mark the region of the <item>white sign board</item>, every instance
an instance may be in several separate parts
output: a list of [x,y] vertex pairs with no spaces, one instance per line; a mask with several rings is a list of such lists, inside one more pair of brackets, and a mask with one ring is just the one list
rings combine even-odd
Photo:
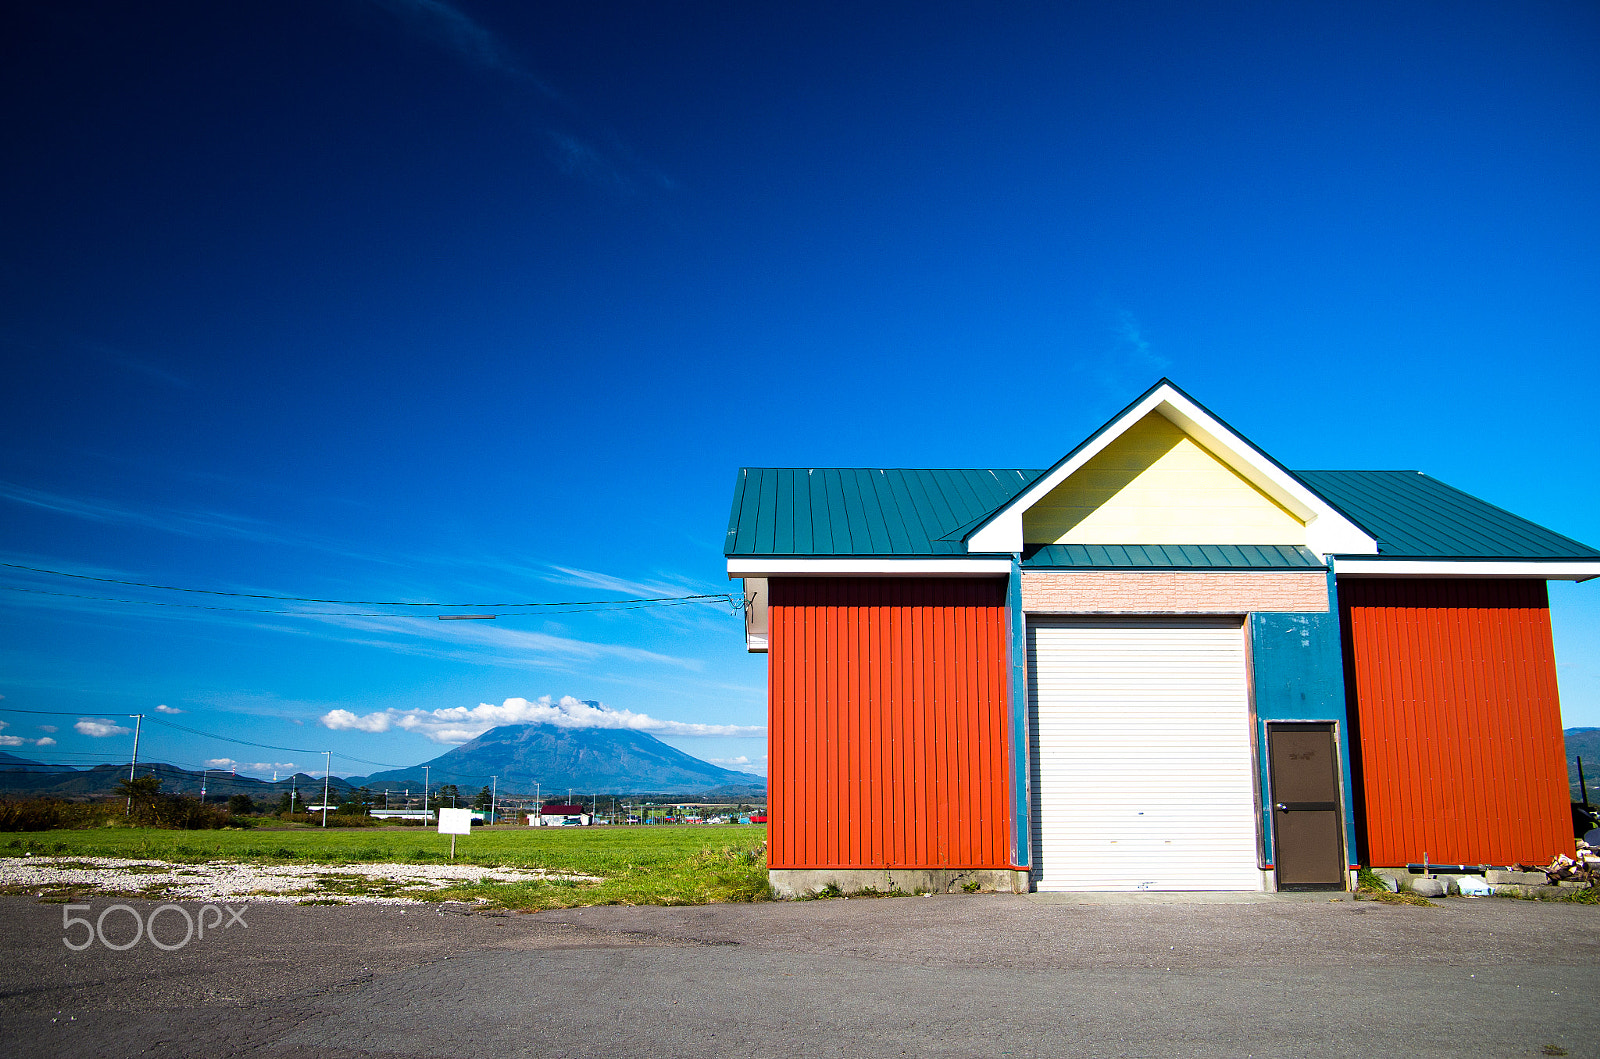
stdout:
[[470,809],[462,808],[442,808],[438,810],[439,815],[438,834],[462,835],[470,834],[472,815]]

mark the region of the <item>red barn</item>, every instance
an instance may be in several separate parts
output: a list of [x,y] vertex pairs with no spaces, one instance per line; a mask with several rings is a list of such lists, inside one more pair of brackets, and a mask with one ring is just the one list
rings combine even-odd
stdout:
[[1344,888],[1358,864],[1531,862],[1571,849],[1562,740],[1545,581],[1600,577],[1599,552],[1413,471],[1289,471],[1165,379],[1047,469],[744,468],[738,476],[726,544],[729,577],[744,580],[747,647],[769,654],[769,861],[773,886],[786,895],[824,888],[1130,890]]

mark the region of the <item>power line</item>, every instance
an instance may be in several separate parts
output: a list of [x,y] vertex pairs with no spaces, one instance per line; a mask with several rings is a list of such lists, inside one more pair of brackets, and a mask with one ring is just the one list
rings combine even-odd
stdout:
[[404,601],[353,600],[250,593],[164,585],[86,575],[18,564],[0,562],[0,567],[31,572],[134,587],[241,598],[342,605],[476,609],[582,607],[616,604],[635,604],[728,599],[730,594],[695,594],[672,597],[644,597],[618,600],[553,602],[439,603]]
[[[206,738],[259,748],[302,754],[321,754],[330,752],[325,750],[321,751],[267,744],[231,737],[217,735],[147,715],[152,722],[163,726]],[[345,760],[386,768],[403,768],[408,766],[373,761],[338,752],[331,752]]]
[[[16,586],[0,585],[0,589],[39,595],[114,603],[223,612],[266,614],[303,617],[330,616],[344,616],[394,618],[408,616],[389,612],[337,612],[231,607],[161,601],[101,597]],[[472,616],[477,617],[508,617],[576,613],[600,613],[687,605],[706,602],[734,602],[730,594],[714,596],[675,597],[640,601],[616,601],[616,605],[601,603],[535,604],[508,604],[504,606],[566,608],[534,611],[527,610]],[[397,606],[447,606],[443,604],[389,604]]]
[[[159,725],[202,737],[241,745],[301,754],[321,754],[327,751],[288,747],[217,735],[165,720],[153,715],[145,715],[145,719]],[[98,716],[101,714],[87,714],[82,711],[69,712],[33,710],[0,706],[0,713],[15,713],[50,716]],[[369,760],[334,751],[334,755],[342,759],[383,768],[404,768],[408,766]]]

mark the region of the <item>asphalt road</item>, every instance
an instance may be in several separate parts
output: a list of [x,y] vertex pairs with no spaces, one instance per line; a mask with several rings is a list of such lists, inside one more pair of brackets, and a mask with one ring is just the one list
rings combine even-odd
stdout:
[[[1099,903],[1013,895],[938,897],[672,908],[606,908],[501,916],[418,908],[252,905],[242,914],[247,925],[220,926],[168,953],[143,940],[122,952],[95,942],[79,953],[63,945],[62,907],[22,897],[0,897],[0,1043],[6,1056],[448,1056],[452,1057],[819,1056],[1600,1056],[1600,908],[1489,900],[1453,900],[1433,909],[1297,898],[1205,902],[1149,896]],[[120,911],[108,914],[103,931],[114,945],[132,939],[132,918]],[[172,946],[184,935],[182,917],[161,915],[157,938]],[[97,897],[91,919],[117,901]],[[125,901],[147,917],[154,903]]]

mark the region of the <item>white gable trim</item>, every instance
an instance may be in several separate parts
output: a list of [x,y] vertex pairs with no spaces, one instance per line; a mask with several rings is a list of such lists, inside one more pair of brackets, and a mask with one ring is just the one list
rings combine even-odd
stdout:
[[1431,577],[1456,578],[1504,578],[1583,581],[1600,577],[1600,562],[1575,560],[1426,560],[1404,559],[1356,559],[1336,558],[1331,562],[1338,577],[1414,578]]
[[1330,553],[1350,555],[1378,553],[1377,541],[1284,470],[1261,451],[1165,380],[1105,427],[1097,435],[998,510],[966,538],[969,552],[1021,552],[1024,546],[1023,514],[1148,414],[1155,411],[1174,424],[1261,491],[1307,525],[1306,547],[1323,559]]
[[1013,562],[1008,558],[899,558],[892,556],[864,558],[814,558],[783,556],[762,558],[728,558],[728,578],[763,578],[793,576],[970,576],[989,577],[1010,575]]

